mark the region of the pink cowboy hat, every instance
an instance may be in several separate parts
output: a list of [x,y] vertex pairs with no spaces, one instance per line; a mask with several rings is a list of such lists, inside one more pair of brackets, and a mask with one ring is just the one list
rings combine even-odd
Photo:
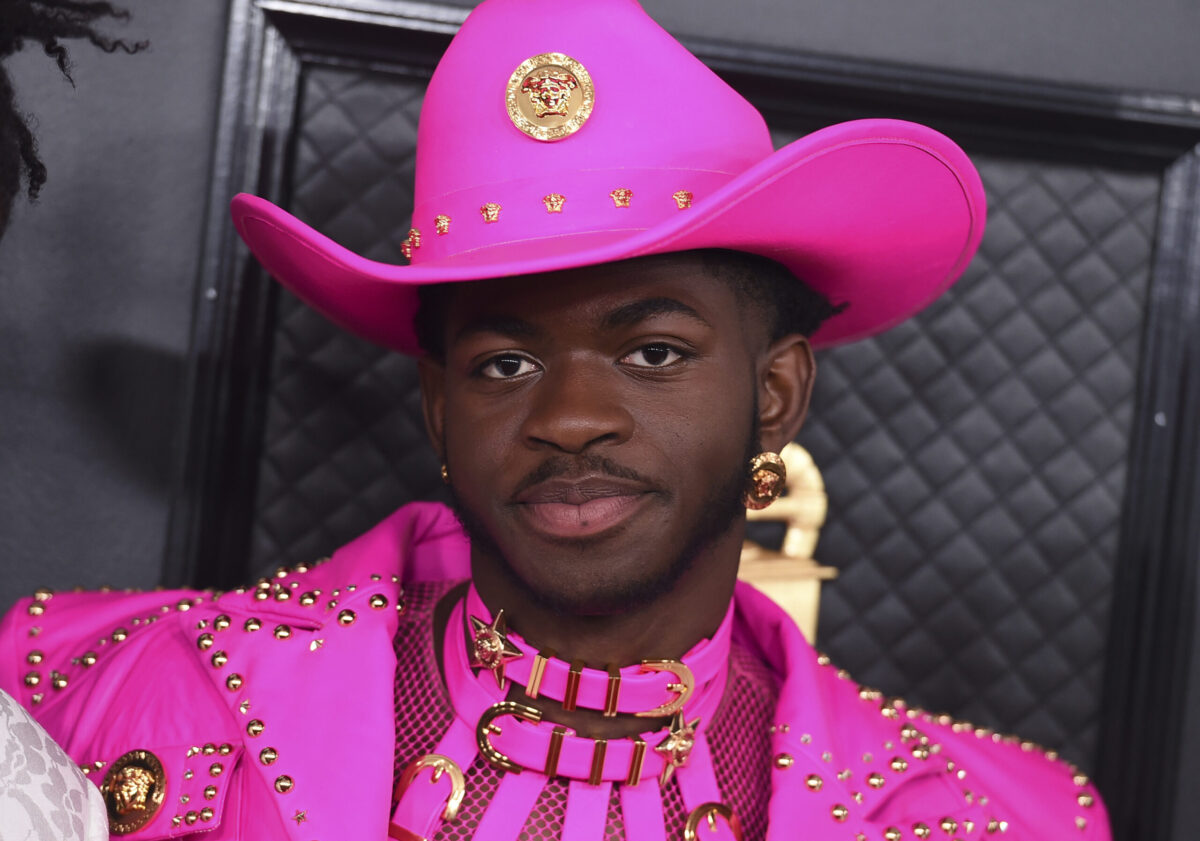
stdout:
[[267,270],[312,307],[352,333],[407,354],[420,354],[414,327],[418,285],[476,280],[573,268],[654,254],[705,248],[735,249],[775,259],[833,302],[849,305],[811,337],[816,347],[847,342],[882,331],[925,307],[960,276],[980,242],[985,222],[985,197],[976,169],[956,144],[928,127],[896,120],[860,120],[833,125],[774,151],[762,115],[648,17],[633,0],[487,0],[469,16],[432,76],[420,119],[410,265],[390,265],[359,257],[265,200],[241,193],[231,203],[235,228]]

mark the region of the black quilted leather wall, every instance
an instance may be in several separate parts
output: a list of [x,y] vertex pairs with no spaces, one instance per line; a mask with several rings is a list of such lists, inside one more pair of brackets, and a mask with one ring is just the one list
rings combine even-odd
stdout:
[[1039,741],[1088,766],[1094,753],[1138,350],[1159,184],[1157,177],[1030,162],[979,158],[989,198],[989,226],[979,255],[954,289],[918,318],[874,339],[821,355],[812,417],[800,437],[824,472],[831,508],[817,555],[842,571],[824,594],[818,640],[830,655],[859,679],[919,703]]
[[[425,439],[414,363],[342,332],[280,289],[251,552],[253,568],[295,563],[323,556],[370,527],[401,504],[419,498],[435,498],[441,491],[438,462]],[[405,263],[399,248],[410,227],[417,119],[427,79],[374,74],[362,75],[339,70],[310,69],[304,76],[291,190],[293,212],[339,242],[373,259]]]
[[[821,645],[859,680],[916,702],[1033,738],[1089,767],[1094,754],[1097,713],[1138,346],[1159,181],[1159,176],[979,155],[992,213],[982,252],[955,290],[915,320],[871,341],[823,353],[812,417],[801,436],[825,474],[832,510],[817,555],[842,573],[824,592]],[[304,561],[329,552],[406,501],[440,494],[436,461],[424,440],[413,364],[340,333],[286,294],[280,295],[252,552],[256,566]],[[375,259],[400,262],[400,240],[408,229],[416,125],[424,79],[311,67],[304,76],[292,186],[293,210],[336,240]]]

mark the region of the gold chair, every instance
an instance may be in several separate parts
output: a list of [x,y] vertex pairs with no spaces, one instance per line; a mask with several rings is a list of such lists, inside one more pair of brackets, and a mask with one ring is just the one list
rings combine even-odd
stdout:
[[828,503],[821,475],[809,453],[798,444],[789,443],[780,454],[787,468],[787,488],[783,495],[765,510],[747,510],[748,521],[780,521],[787,525],[781,551],[772,551],[750,540],[744,541],[738,577],[763,591],[792,616],[810,643],[815,643],[821,582],[836,577],[837,569],[819,565],[813,558],[821,527],[825,521]]

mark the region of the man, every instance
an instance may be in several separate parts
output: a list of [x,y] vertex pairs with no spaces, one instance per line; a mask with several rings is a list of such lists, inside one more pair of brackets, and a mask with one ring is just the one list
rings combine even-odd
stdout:
[[982,236],[983,192],[968,159],[941,134],[906,122],[868,121],[832,127],[774,153],[760,115],[627,0],[566,4],[537,0],[488,0],[472,14],[433,76],[422,117],[410,267],[384,266],[353,255],[260,198],[236,198],[234,224],[267,270],[319,310],[354,332],[419,358],[426,422],[457,506],[409,505],[320,565],[297,567],[233,593],[37,594],[7,617],[0,638],[12,653],[0,676],[103,787],[115,832],[133,837],[482,839],[967,838],[994,834],[1026,839],[1107,838],[1105,814],[1086,778],[1023,744],[924,713],[855,684],[807,647],[793,623],[761,594],[735,582],[746,508],[767,506],[783,487],[779,451],[801,428],[815,371],[810,347],[867,336],[910,315],[956,280]]

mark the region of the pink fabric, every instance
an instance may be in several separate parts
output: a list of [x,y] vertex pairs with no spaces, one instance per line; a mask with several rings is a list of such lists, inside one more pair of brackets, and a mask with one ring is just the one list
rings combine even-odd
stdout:
[[623,786],[620,790],[620,800],[627,841],[658,841],[665,836],[662,802],[658,790],[645,786]]
[[[401,791],[397,790],[400,797],[393,811],[391,823],[415,833],[424,838],[433,838],[441,824],[451,793],[445,786],[437,788],[415,784]],[[432,753],[451,759],[462,770],[468,769],[477,753],[477,748],[473,726],[456,716]],[[448,774],[442,778],[448,780]]]
[[[405,507],[322,565],[270,579],[261,599],[252,591],[220,595],[191,591],[136,593],[57,593],[46,601],[22,600],[0,623],[0,686],[23,703],[77,763],[110,762],[135,747],[155,752],[169,764],[166,803],[158,816],[133,838],[164,838],[201,830],[208,839],[385,839],[390,809],[394,734],[392,701],[398,579],[425,580],[448,571],[462,577],[467,571],[466,543],[451,513],[438,505],[418,504]],[[772,753],[792,756],[792,763],[773,763],[769,839],[811,838],[842,841],[858,832],[875,839],[893,825],[909,837],[916,822],[936,829],[943,818],[979,834],[991,821],[1006,821],[1008,839],[1110,838],[1103,807],[1089,782],[1073,779],[1071,768],[1017,742],[974,732],[903,707],[885,706],[817,658],[786,615],[752,587],[737,586],[734,644],[752,649],[782,676]],[[216,784],[222,793],[211,821],[172,829],[169,818],[204,804],[177,800],[210,768],[214,756],[178,748],[229,744],[233,752]],[[62,690],[27,685],[23,676],[34,670],[44,679],[54,669],[68,678]],[[505,775],[503,786],[519,787],[534,775]],[[288,793],[277,793],[275,781],[282,774],[294,781]],[[93,667],[71,662],[90,650],[97,654]],[[262,750],[274,747],[279,759],[264,765]],[[872,772],[884,776],[881,788],[866,783]],[[804,782],[810,774],[823,782],[815,792]],[[211,659],[220,650],[228,663],[217,668]],[[251,735],[250,721],[262,721],[261,735]],[[315,603],[307,606],[303,594],[321,591]],[[261,630],[244,630],[251,618],[261,620]],[[236,672],[243,682],[232,690],[227,679]],[[834,820],[835,806],[845,807],[845,820]],[[754,756],[748,762],[772,762],[771,756]],[[516,797],[536,798],[522,787]],[[388,603],[373,608],[376,595]]]
[[[619,669],[621,679],[616,710],[622,713],[634,713],[650,711],[677,699],[679,694],[666,687],[679,679],[672,673],[647,669],[638,664]],[[691,670],[695,683],[695,695],[707,689],[727,668],[733,619],[733,605],[711,639],[702,639],[680,659]],[[602,710],[606,703],[609,678],[608,672],[584,667],[579,673],[577,703],[580,707]],[[550,656],[544,663],[543,676],[539,685],[539,695],[563,701],[566,695],[570,663]],[[508,663],[505,668],[505,676],[523,686],[528,686],[534,657],[539,651],[511,629],[505,636],[524,656]],[[492,617],[472,584],[468,590],[466,601],[467,614],[490,624]]]
[[449,773],[442,773],[438,778],[432,769],[425,768],[402,790],[398,787],[393,797],[399,801],[393,812],[389,833],[394,837],[407,838],[411,836],[392,832],[397,828],[402,828],[423,838],[432,838],[440,824],[445,820],[448,806],[454,794],[454,781]]
[[[420,120],[413,225],[422,233],[409,267],[377,263],[353,254],[263,199],[241,194],[231,204],[235,227],[268,271],[316,309],[352,332],[406,353],[418,353],[413,326],[417,285],[482,279],[584,266],[651,254],[702,248],[727,248],[757,253],[779,261],[835,302],[851,305],[812,337],[816,347],[844,342],[883,330],[923,308],[959,277],[979,244],[985,219],[985,195],[974,167],[955,143],[925,126],[894,120],[864,120],[834,125],[773,152],[765,122],[756,110],[656,24],[631,0],[564,3],[557,0],[487,0],[469,16],[432,77]],[[595,85],[595,108],[578,132],[556,142],[535,141],[513,126],[505,109],[505,88],[514,69],[529,57],[559,51],[583,63]],[[549,213],[542,199],[553,192],[566,197],[561,212]],[[634,193],[627,207],[618,207],[609,194],[622,187]],[[487,223],[479,210],[487,202],[501,205],[496,221]],[[691,206],[681,208],[671,196],[682,189],[692,194]],[[438,216],[450,217],[447,231],[437,234]]]
[[[444,675],[456,715],[469,725],[477,721],[489,706],[506,698],[506,690],[499,689],[489,673],[481,670],[478,676],[472,673],[466,655],[462,604],[453,609],[446,631],[444,655]],[[524,721],[511,716],[500,716],[496,720],[502,731],[492,736],[489,741],[500,753],[510,757],[527,769],[543,769],[548,752],[553,725],[547,721],[536,723]],[[568,728],[563,740],[558,769],[561,775],[578,779],[589,777],[594,747],[593,739],[578,737]],[[723,696],[728,670],[724,669],[689,697],[683,711],[688,720],[701,719],[702,725],[712,718]],[[607,746],[602,778],[607,781],[620,781],[629,777],[634,745],[630,740],[610,740]],[[662,755],[647,749],[639,780],[652,780],[661,774],[665,765]],[[652,749],[663,737],[663,731],[646,731],[640,736]]]
[[[687,767],[681,771],[679,783],[685,806],[691,812],[707,804],[720,803],[723,799],[715,777],[710,749],[704,731],[697,734],[695,745]],[[734,841],[735,837],[731,826],[719,819],[710,833],[706,825],[704,837],[710,841]]]
[[572,780],[569,785],[568,801],[562,834],[562,841],[603,841],[609,804],[612,791],[612,784],[608,782],[593,786],[585,782]]
[[543,782],[534,775],[524,774],[505,774],[502,778],[498,789],[487,809],[475,835],[479,839],[509,839],[516,838],[522,828],[542,789]]

